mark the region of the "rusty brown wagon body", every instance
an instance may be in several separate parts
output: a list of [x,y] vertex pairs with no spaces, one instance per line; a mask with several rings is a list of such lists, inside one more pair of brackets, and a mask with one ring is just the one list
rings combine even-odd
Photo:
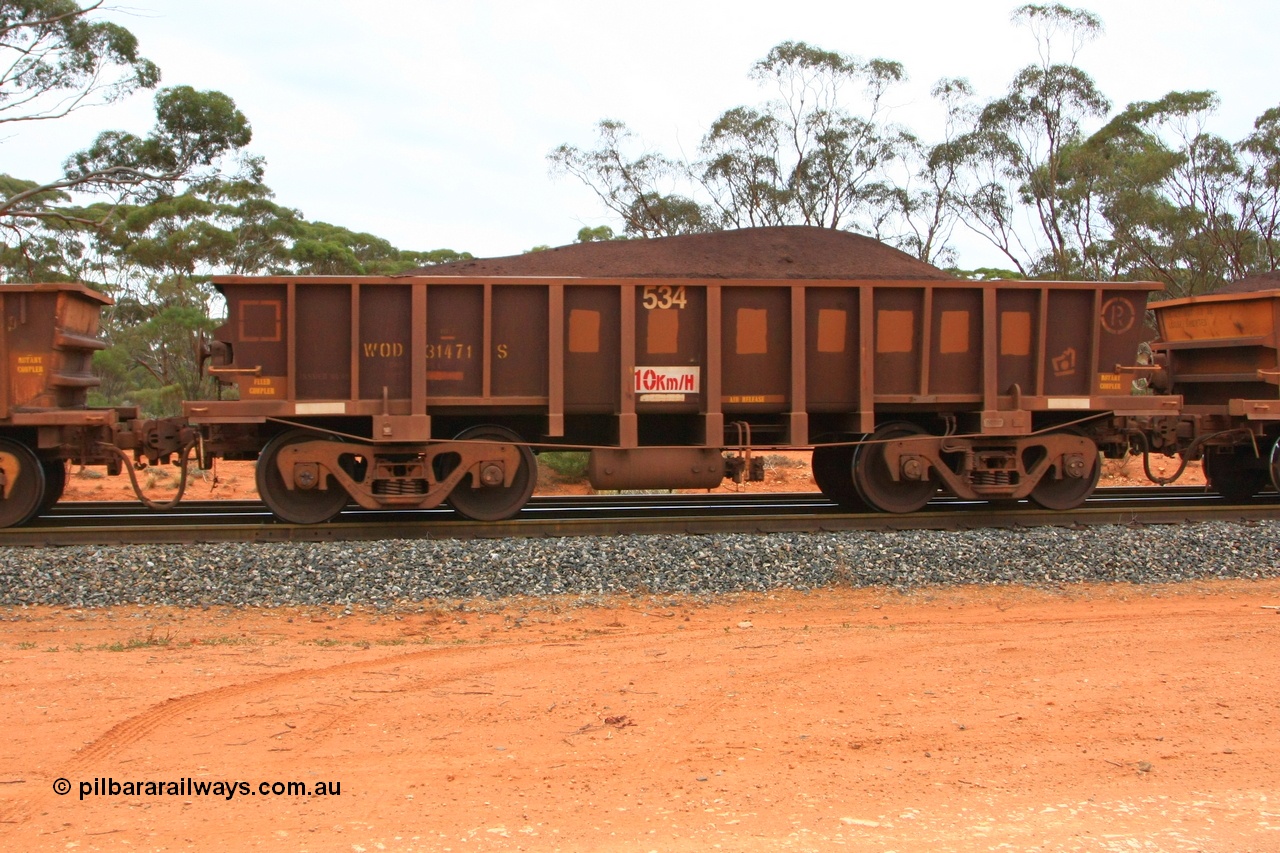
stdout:
[[117,424],[138,414],[133,408],[88,408],[87,391],[100,384],[91,367],[93,353],[107,346],[98,337],[101,308],[112,300],[78,283],[0,285],[0,363],[5,364],[5,376],[0,385],[0,527],[21,524],[60,498],[66,481],[65,460],[72,458],[105,464],[108,456],[99,443],[113,444]]
[[517,512],[533,486],[531,445],[591,448],[590,477],[598,488],[713,487],[726,476],[751,476],[745,457],[758,449],[815,447],[815,479],[839,502],[899,512],[917,508],[940,488],[968,498],[1031,498],[1049,506],[1075,505],[1096,483],[1099,450],[1124,452],[1132,418],[1175,413],[1178,399],[1131,394],[1144,306],[1153,284],[971,282],[946,279],[897,280],[407,276],[390,278],[214,278],[228,305],[228,323],[217,333],[210,372],[235,389],[236,400],[188,402],[186,416],[206,431],[206,453],[263,457],[258,484],[277,515],[302,522],[330,517],[350,498],[367,507],[432,506],[446,499],[472,518],[500,518]]
[[1161,429],[1148,429],[1155,444],[1165,452],[1193,459],[1202,457],[1210,487],[1234,500],[1246,500],[1270,485],[1280,491],[1280,289],[1213,294],[1152,303],[1160,337],[1151,347],[1161,370],[1152,380],[1160,387],[1185,399],[1177,421],[1160,420]]

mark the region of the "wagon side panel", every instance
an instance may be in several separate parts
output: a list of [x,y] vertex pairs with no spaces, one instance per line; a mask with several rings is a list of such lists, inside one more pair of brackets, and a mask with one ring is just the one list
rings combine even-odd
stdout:
[[859,341],[860,323],[858,289],[854,287],[808,287],[806,291],[806,395],[809,413],[852,413],[858,409],[861,381],[861,363]]

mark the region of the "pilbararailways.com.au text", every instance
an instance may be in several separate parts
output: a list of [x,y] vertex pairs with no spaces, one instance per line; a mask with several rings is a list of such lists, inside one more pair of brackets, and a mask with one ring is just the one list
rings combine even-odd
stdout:
[[[89,797],[114,797],[118,796],[143,797],[175,796],[182,797],[219,797],[228,801],[238,796],[341,796],[341,781],[317,781],[309,783],[298,781],[266,781],[255,784],[244,780],[210,780],[187,777],[175,780],[117,780],[112,777],[96,777],[91,780],[81,780],[78,784],[79,800]],[[61,795],[69,793],[72,787],[68,779],[60,778],[54,782],[54,790]]]

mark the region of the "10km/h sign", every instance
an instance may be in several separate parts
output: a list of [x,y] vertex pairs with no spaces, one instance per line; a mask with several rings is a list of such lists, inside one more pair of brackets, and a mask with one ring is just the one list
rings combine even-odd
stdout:
[[634,393],[699,393],[700,368],[696,366],[666,366],[644,367],[637,366],[634,371]]

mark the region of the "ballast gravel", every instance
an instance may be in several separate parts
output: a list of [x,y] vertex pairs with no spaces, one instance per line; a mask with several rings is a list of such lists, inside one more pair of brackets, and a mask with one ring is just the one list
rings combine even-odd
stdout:
[[0,549],[0,604],[93,607],[132,604],[206,606],[369,605],[387,609],[428,600],[495,599],[516,596],[685,593],[699,595],[784,588],[808,590],[831,585],[909,589],[933,586],[980,584],[1058,585],[1093,582],[1166,583],[1205,579],[1280,577],[1280,521],[1241,524],[1213,523],[1141,527],[1040,528],[1020,530],[927,531],[701,535],[641,535],[581,538],[474,540],[395,540],[343,543],[225,544]]

